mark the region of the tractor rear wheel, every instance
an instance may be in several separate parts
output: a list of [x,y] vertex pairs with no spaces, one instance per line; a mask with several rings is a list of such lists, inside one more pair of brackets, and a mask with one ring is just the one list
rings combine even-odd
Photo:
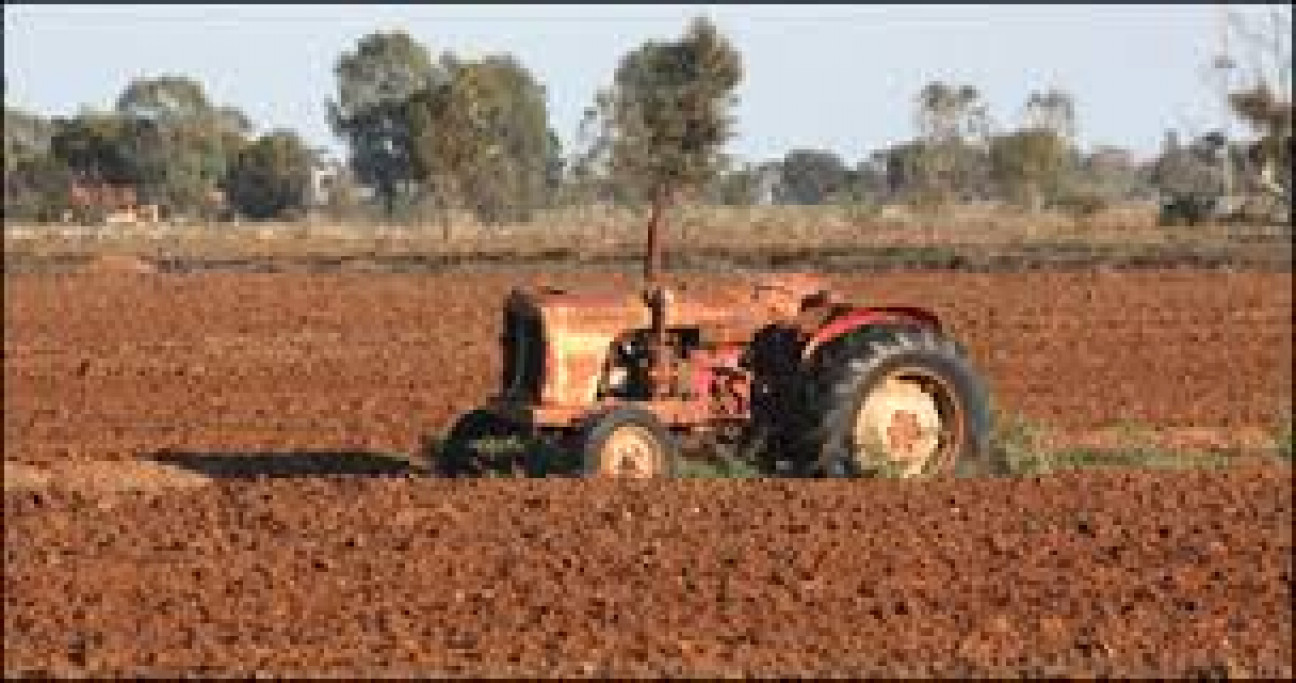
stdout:
[[619,407],[595,418],[586,431],[583,444],[584,472],[586,477],[639,478],[673,478],[680,448],[673,436],[652,412],[636,407]]
[[828,476],[922,478],[956,475],[1001,473],[990,444],[991,423],[988,389],[957,343],[931,330],[906,328],[871,329],[839,341],[821,357],[811,403],[814,408],[809,446],[819,471]]

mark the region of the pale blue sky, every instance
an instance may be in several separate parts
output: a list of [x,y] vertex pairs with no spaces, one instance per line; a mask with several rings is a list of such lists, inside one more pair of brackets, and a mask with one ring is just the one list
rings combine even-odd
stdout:
[[729,150],[746,159],[772,158],[794,147],[828,147],[853,163],[874,149],[914,136],[913,95],[933,78],[976,85],[984,93],[996,121],[1011,126],[1031,90],[1059,86],[1075,94],[1082,144],[1118,144],[1145,154],[1155,151],[1167,127],[1198,133],[1221,121],[1206,67],[1218,44],[1218,8],[1213,5],[900,5],[529,5],[222,5],[63,5],[4,5],[4,53],[7,103],[49,114],[73,112],[83,104],[106,109],[132,77],[176,72],[199,78],[215,101],[242,108],[262,128],[297,128],[312,144],[342,150],[327,128],[324,103],[334,90],[332,68],[338,55],[370,30],[403,28],[436,53],[448,49],[467,56],[506,51],[515,54],[547,86],[552,122],[566,144],[575,136],[581,112],[597,89],[608,82],[620,56],[645,40],[677,37],[688,17],[701,13],[711,16],[742,52],[746,69],[738,112],[740,134]]

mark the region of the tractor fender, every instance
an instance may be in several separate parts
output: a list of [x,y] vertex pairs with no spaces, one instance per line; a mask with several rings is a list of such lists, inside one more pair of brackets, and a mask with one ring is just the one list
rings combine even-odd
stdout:
[[868,307],[856,308],[835,317],[815,331],[802,349],[802,359],[807,360],[821,346],[856,330],[873,325],[904,324],[917,326],[940,332],[942,328],[941,323],[937,315],[923,308],[902,306],[890,306],[888,307]]

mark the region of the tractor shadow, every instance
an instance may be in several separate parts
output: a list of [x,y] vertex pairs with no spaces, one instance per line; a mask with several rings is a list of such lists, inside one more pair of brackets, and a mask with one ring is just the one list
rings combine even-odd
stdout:
[[426,466],[401,454],[392,453],[346,450],[244,451],[178,451],[166,450],[147,455],[144,459],[160,464],[181,469],[215,479],[301,478],[339,476],[386,477],[422,476],[427,474]]
[[581,473],[579,456],[570,450],[551,443],[515,436],[505,437],[483,437],[464,441],[455,445],[439,437],[425,437],[413,459],[425,468],[429,476],[445,478],[568,478],[579,477]]

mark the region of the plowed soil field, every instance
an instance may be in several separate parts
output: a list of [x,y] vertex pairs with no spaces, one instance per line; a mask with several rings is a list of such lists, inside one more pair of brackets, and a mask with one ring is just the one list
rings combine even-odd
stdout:
[[[110,273],[6,278],[5,296],[5,460],[44,465],[77,460],[129,460],[163,449],[213,452],[319,450],[409,452],[489,394],[498,382],[499,305],[513,283],[540,279],[570,286],[597,285],[611,276],[587,273],[549,276],[494,273],[427,275],[334,275],[216,274],[183,276]],[[1120,273],[910,274],[834,278],[840,289],[863,302],[930,306],[947,321],[991,380],[1000,406],[1040,421],[1062,435],[1082,440],[1114,427],[1138,425],[1225,445],[1261,441],[1292,402],[1291,274],[1137,271]],[[740,280],[732,276],[685,280],[693,290]]]
[[[251,673],[366,675],[776,675],[1229,674],[1292,676],[1292,487],[1290,467],[1256,463],[1210,472],[1084,472],[1044,479],[935,482],[690,481],[624,484],[573,481],[451,482],[406,475],[420,444],[488,394],[497,380],[498,304],[512,284],[530,279],[581,287],[608,280],[607,274],[163,274],[113,271],[4,278],[5,673]],[[986,274],[916,273],[832,278],[837,287],[867,303],[925,305],[944,317],[990,378],[1000,407],[1046,424],[1061,442],[1101,442],[1137,424],[1176,444],[1230,448],[1264,445],[1292,400],[1292,275],[1185,271]],[[739,281],[736,276],[683,278],[692,291]]]
[[662,484],[554,480],[454,482],[407,478],[273,479],[255,483],[226,482],[180,493],[91,498],[55,490],[6,494],[5,662],[11,672],[67,674],[274,673],[337,675],[994,675],[1047,674],[1292,676],[1292,509],[1290,468],[1239,467],[1221,472],[1063,474],[1046,480],[991,480],[931,483],[686,480]]

